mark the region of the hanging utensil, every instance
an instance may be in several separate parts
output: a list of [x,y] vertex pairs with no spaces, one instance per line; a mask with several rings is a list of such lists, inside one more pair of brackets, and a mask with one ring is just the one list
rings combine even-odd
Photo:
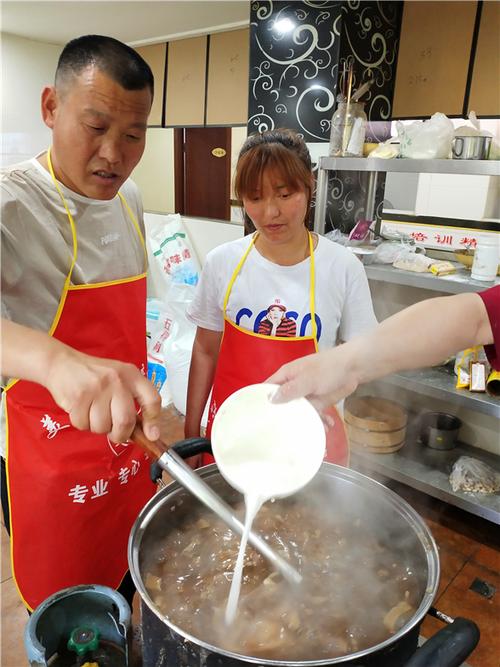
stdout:
[[353,67],[352,63],[349,63],[346,101],[345,118],[343,135],[342,140],[342,155],[345,155],[350,136],[350,132],[352,128],[348,126],[348,119],[350,111],[351,99],[352,88],[353,74]]
[[360,86],[353,94],[351,100],[353,103],[359,101],[359,100],[371,87],[373,83],[373,79],[370,79]]

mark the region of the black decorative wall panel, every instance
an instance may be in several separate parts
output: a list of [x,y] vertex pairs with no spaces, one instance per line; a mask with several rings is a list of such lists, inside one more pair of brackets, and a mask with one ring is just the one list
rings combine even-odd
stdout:
[[328,141],[331,117],[334,109],[340,51],[340,34],[341,2],[315,2],[311,0],[306,2],[262,1],[251,3],[250,45],[250,86],[248,131],[252,132],[281,127],[287,127],[298,131],[307,142]]
[[[367,141],[381,142],[389,136],[396,63],[403,3],[386,1],[376,2],[353,0],[340,2],[307,0],[299,1],[258,1],[251,3],[250,77],[248,133],[279,127],[288,127],[300,133],[307,142],[329,142],[331,116],[336,108],[336,95],[343,73],[344,63],[352,62],[354,67],[354,90],[368,79],[374,80],[371,89],[365,97],[365,108],[368,118]],[[334,226],[347,232],[363,214],[366,174],[356,173],[331,174],[327,210],[327,229]],[[380,209],[385,179],[380,178],[377,194],[377,208]]]
[[372,122],[367,136],[377,141],[384,140],[387,132],[387,124],[379,121],[390,121],[395,80],[395,71],[402,13],[402,2],[369,2],[358,0],[351,0],[342,4],[342,11],[339,70],[341,74],[345,65],[352,63],[354,70],[353,88],[356,89],[367,80],[373,80],[372,88],[363,98],[368,119]]

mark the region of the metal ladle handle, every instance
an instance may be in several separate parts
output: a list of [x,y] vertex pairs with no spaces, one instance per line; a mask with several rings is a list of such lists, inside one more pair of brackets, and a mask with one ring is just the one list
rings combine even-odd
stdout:
[[[135,442],[155,457],[160,467],[167,472],[180,484],[223,520],[232,531],[242,535],[244,530],[244,525],[234,514],[231,507],[205,482],[191,468],[174,450],[168,448],[161,440],[151,441],[144,434],[141,427],[137,424],[130,439]],[[264,556],[274,568],[289,582],[295,584],[300,584],[302,577],[299,572],[273,550],[268,543],[253,531],[250,531],[248,540],[252,546]]]

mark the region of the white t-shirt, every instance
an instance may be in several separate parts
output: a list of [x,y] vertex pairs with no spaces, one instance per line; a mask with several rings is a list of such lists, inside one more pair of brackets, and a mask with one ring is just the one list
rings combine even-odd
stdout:
[[[310,258],[292,266],[280,266],[264,258],[253,246],[235,281],[228,301],[227,312],[229,319],[245,329],[259,333],[278,335],[286,335],[307,336],[312,335],[310,308]],[[377,323],[373,310],[367,278],[362,263],[346,248],[321,236],[314,252],[316,289],[315,306],[320,348],[332,347],[340,340],[345,341],[372,328]],[[215,331],[223,331],[223,303],[228,284],[238,263],[251,241],[251,237],[247,236],[214,248],[207,256],[195,297],[187,312],[188,318],[198,326]],[[272,324],[267,318],[268,308],[273,305],[276,313],[283,312],[283,325],[272,333]]]

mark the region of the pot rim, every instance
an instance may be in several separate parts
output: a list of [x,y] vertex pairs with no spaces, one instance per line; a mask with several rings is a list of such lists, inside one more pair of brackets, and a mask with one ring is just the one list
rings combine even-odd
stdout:
[[[199,639],[177,626],[167,617],[162,615],[151,600],[140,575],[139,562],[140,543],[146,529],[160,507],[178,493],[187,491],[178,482],[173,481],[150,499],[140,512],[131,530],[128,545],[128,559],[131,576],[143,603],[165,624],[184,639],[203,649],[226,657],[261,666],[286,667],[317,667],[338,664],[361,658],[389,647],[422,621],[433,601],[439,584],[440,566],[437,545],[429,529],[421,517],[406,501],[393,491],[374,479],[348,468],[323,461],[318,473],[357,483],[382,495],[399,514],[405,519],[416,535],[425,553],[427,564],[427,584],[420,604],[415,613],[399,631],[378,644],[356,652],[334,658],[296,661],[267,659],[250,656],[226,650]],[[211,464],[197,470],[202,478],[222,477],[216,464]]]

